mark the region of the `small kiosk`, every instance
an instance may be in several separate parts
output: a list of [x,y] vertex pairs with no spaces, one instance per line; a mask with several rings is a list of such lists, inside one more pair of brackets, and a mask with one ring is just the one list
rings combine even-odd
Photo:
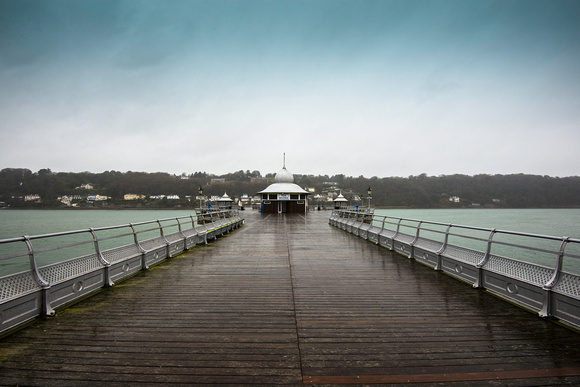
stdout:
[[334,209],[339,209],[344,210],[348,209],[348,200],[340,193],[338,197],[334,200]]
[[230,198],[227,194],[226,192],[222,197],[218,198],[217,201],[218,209],[221,210],[232,209],[233,203],[233,199]]

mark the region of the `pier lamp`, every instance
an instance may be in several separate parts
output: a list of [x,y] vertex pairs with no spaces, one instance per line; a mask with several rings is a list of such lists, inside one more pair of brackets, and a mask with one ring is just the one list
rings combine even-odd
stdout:
[[372,190],[370,186],[369,186],[367,191],[368,195],[368,199],[369,201],[368,206],[370,210],[370,202],[372,198],[371,196],[372,192]]
[[199,185],[198,191],[200,203],[200,211],[202,208],[202,202],[203,188],[200,186]]

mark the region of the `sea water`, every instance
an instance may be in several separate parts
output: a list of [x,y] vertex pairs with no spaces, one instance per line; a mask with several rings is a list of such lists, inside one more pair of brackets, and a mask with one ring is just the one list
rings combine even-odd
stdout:
[[[442,223],[528,233],[561,237],[565,236],[580,239],[580,209],[377,209],[374,214]],[[173,219],[186,216],[194,215],[194,210],[22,210],[6,210],[0,210],[0,239],[47,234],[68,231],[122,225],[161,219]],[[511,248],[505,245],[495,251],[514,258],[553,267],[557,254],[539,252],[535,250],[524,251],[519,248]],[[506,238],[502,236],[494,236],[494,240],[521,245],[528,245],[533,248],[552,252],[557,251],[561,242],[557,241],[545,242],[535,238]],[[27,255],[20,258],[0,261],[0,277],[28,267]],[[566,248],[566,254],[572,256],[580,256],[580,244],[569,244]],[[565,267],[575,267],[574,272],[580,272],[580,259],[566,258]],[[54,262],[53,254],[38,254],[40,266]],[[11,248],[18,248],[18,253],[25,254],[27,250],[25,243],[11,244]],[[16,253],[0,243],[0,257]],[[36,240],[34,246],[35,250],[42,250],[42,241]],[[57,242],[54,237],[54,243],[70,243],[66,238]],[[475,248],[482,249],[480,242]],[[127,237],[127,243],[132,242]],[[102,249],[107,247],[105,243]]]
[[[546,236],[561,237],[568,237],[580,240],[580,209],[377,209],[374,214],[398,218],[410,219],[465,226],[493,229],[498,231],[493,237],[492,254],[503,256],[552,268],[555,267],[562,240],[554,240],[537,237],[512,235],[503,231],[534,234]],[[489,231],[471,231],[463,230],[459,227],[453,227],[451,233],[463,233],[473,238],[455,238],[453,242],[459,242],[463,246],[485,252]],[[568,243],[565,247],[564,270],[580,274],[580,243]],[[436,230],[440,233],[426,232],[420,235],[430,239],[441,240],[442,233],[447,228],[443,226],[425,225],[421,228]]]
[[[195,216],[194,210],[67,210],[11,210],[5,209],[0,211],[0,240],[28,236],[35,236],[79,230],[87,231],[70,235],[31,240],[36,260],[39,267],[68,259],[91,254],[95,251],[92,236],[88,229],[114,226],[118,226],[158,220]],[[0,277],[18,272],[29,268],[28,249],[24,242],[0,244]],[[130,227],[126,227],[121,229],[99,232],[98,237],[103,239],[99,246],[101,250],[134,243]],[[140,227],[139,241],[160,236],[157,223],[154,223]],[[184,219],[179,221],[188,229],[191,225],[184,224],[188,219]],[[20,256],[7,259],[1,258],[14,255]],[[125,235],[112,239],[106,239],[118,235]],[[64,249],[58,246],[69,246]]]

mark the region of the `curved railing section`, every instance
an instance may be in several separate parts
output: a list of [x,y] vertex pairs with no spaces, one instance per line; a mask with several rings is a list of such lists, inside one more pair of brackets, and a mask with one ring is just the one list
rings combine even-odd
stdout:
[[554,317],[576,329],[580,328],[580,239],[542,235],[402,218],[352,211],[334,210],[328,221],[334,226],[401,254],[470,284],[477,288],[482,288],[522,307],[536,312],[542,317]]
[[109,287],[139,272],[177,255],[199,244],[205,244],[243,225],[244,221],[237,210],[207,212],[199,215],[156,220],[109,227],[96,228],[0,240],[0,266],[4,274],[0,279],[0,336],[5,334],[41,315],[54,315],[56,310],[88,296],[105,287]]

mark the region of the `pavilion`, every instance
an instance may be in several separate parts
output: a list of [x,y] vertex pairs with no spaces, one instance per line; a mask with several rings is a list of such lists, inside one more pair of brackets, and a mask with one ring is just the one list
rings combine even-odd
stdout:
[[345,198],[341,192],[335,200],[334,198],[334,209],[347,209],[348,207],[348,199]]
[[218,208],[221,209],[232,209],[232,207],[234,200],[229,197],[226,192],[223,196],[217,199]]
[[284,163],[283,169],[278,172],[275,176],[275,182],[262,191],[258,192],[261,197],[261,212],[266,213],[305,213],[308,209],[307,195],[310,193],[294,183],[294,176],[286,168]]

